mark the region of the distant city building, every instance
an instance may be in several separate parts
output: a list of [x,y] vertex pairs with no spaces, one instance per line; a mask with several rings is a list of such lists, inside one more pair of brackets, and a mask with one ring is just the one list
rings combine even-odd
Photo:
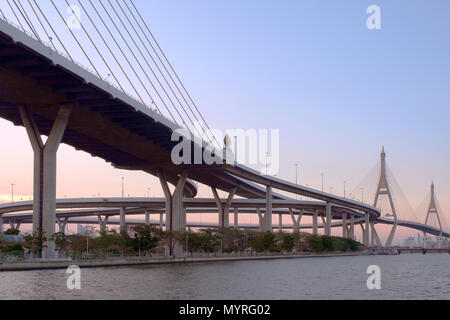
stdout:
[[409,237],[404,240],[403,245],[404,247],[408,247],[413,248],[415,246],[416,240],[415,242],[415,237]]

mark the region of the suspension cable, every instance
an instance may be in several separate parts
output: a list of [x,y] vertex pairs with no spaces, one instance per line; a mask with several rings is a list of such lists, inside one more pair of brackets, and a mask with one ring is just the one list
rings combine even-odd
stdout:
[[76,18],[79,24],[89,39],[96,50],[98,54],[109,70],[119,86],[122,90],[123,92],[124,90],[121,84],[118,80],[115,74],[110,67],[96,45],[95,44],[91,37],[82,24],[79,18],[75,13],[73,9],[69,4],[67,0],[65,0],[66,4],[67,4],[68,8],[70,8],[73,14]]
[[[40,7],[37,3],[36,0],[33,0],[33,1],[44,18],[51,29],[53,33],[56,37],[58,41],[61,45],[63,48],[65,52],[72,62],[76,62],[74,60],[63,43],[58,35],[55,31],[53,27]],[[51,42],[51,37],[50,40]]]
[[63,24],[65,24],[80,48],[95,71],[100,78],[102,78],[100,74],[95,66],[87,54],[83,47],[78,40],[71,29],[67,24],[64,19],[60,11],[55,4],[53,0],[50,0],[56,10],[63,22]]
[[158,111],[162,114],[159,108],[155,102],[151,95],[143,84],[138,74],[121,47],[116,39],[106,24],[104,20],[101,16],[99,12],[91,0],[89,0],[90,3],[95,12],[102,22],[108,32],[125,59],[130,67],[133,71],[135,75],[139,80],[144,89],[147,93],[152,101],[152,104],[154,104]]
[[[155,78],[167,97],[174,108],[176,109],[176,107],[170,96],[167,92],[165,88],[162,84],[158,77],[155,73],[153,69],[150,65],[146,57],[145,56],[142,52],[142,51],[136,43],[134,39],[128,30],[127,31],[127,32],[132,39],[133,42],[138,49],[138,50]],[[140,37],[136,30],[123,9],[118,0],[116,0],[116,2],[119,7],[136,34],[137,34],[140,39]],[[180,105],[182,108],[184,112],[193,126],[193,127],[197,132],[199,134],[198,130],[195,125],[191,118],[185,109],[180,102]],[[183,122],[185,123],[183,118]]]
[[[106,8],[101,1],[99,1],[106,13],[118,32],[122,39],[125,44],[140,67],[143,71],[146,76],[144,69],[135,54],[126,40],[122,33],[113,19]],[[159,93],[156,89],[153,83],[150,79],[148,79],[151,85],[157,94],[166,109],[169,113],[174,121],[178,124],[175,118],[168,107],[167,106],[164,101],[161,97]],[[108,1],[111,7],[111,3]],[[146,86],[142,84],[144,88]]]
[[[149,44],[156,56],[175,86],[177,90],[188,107],[197,122],[200,124],[199,120],[179,88],[177,84],[174,80],[172,76],[163,62],[160,56],[150,41],[148,41]],[[170,89],[172,93],[176,98],[181,107],[182,104],[178,96],[174,91],[172,87],[164,74],[158,64],[155,60],[139,34],[133,26],[133,29],[137,35],[141,43],[144,47],[150,57]],[[127,8],[133,19],[143,35],[148,39],[145,33],[137,19],[135,15],[125,0],[121,0]],[[208,139],[212,142],[210,137],[202,126],[201,127],[202,131],[204,132]],[[133,25],[126,14],[124,13],[131,26]]]
[[[167,62],[170,68],[176,77],[179,82],[197,111],[204,122],[207,126],[211,133],[211,130],[208,124],[205,120],[202,114],[199,110],[195,103],[190,95],[170,62],[151,31],[150,30],[147,23],[145,21],[139,11],[136,7],[133,0],[130,0],[130,2],[136,11],[144,25],[154,41],[161,52],[164,58]],[[213,136],[215,141],[218,143],[214,135]],[[220,144],[218,144],[219,146],[220,148]]]

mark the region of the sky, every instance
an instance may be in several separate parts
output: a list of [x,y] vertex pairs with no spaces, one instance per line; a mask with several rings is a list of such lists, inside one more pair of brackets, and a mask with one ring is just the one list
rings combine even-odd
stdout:
[[[295,163],[299,164],[299,183],[320,189],[322,172],[326,191],[342,195],[345,181],[347,192],[355,189],[379,160],[380,146],[385,145],[388,164],[412,208],[418,207],[426,196],[433,178],[441,207],[450,222],[450,180],[449,149],[450,53],[449,21],[450,1],[335,1],[199,0],[183,1],[177,0],[153,1],[135,0],[137,6],[211,127],[221,129],[280,129],[280,170],[277,176],[295,182]],[[154,195],[162,196],[161,189],[156,179],[142,173],[114,169],[100,159],[93,158],[68,146],[61,146],[58,156],[58,197],[120,196],[121,190],[121,176],[125,177],[125,193],[136,196]],[[32,152],[24,129],[15,127],[5,120],[0,120],[1,148],[4,152],[0,162],[0,198],[10,202],[12,182],[16,200],[29,198],[32,194]],[[366,8],[374,4],[381,8],[381,30],[368,30]],[[210,196],[209,190],[202,190],[200,196]]]

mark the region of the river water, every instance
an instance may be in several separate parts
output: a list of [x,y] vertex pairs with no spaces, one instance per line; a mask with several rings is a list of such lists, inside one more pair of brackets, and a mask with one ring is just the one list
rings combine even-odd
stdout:
[[[376,256],[330,257],[258,261],[247,261],[167,265],[143,267],[119,267],[81,270],[81,290],[69,290],[66,283],[69,276],[65,270],[24,271],[16,272],[0,272],[0,299],[189,299],[268,299],[369,299],[450,299],[450,254],[403,254],[396,256]],[[366,272],[369,265],[378,265],[381,270],[381,290],[369,290],[366,283],[369,276]]]

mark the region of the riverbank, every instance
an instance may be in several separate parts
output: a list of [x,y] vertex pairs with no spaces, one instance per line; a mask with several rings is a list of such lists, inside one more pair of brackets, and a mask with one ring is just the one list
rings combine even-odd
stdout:
[[298,255],[288,255],[248,256],[233,256],[211,257],[191,257],[169,258],[164,257],[158,258],[136,257],[118,258],[91,260],[39,260],[23,262],[0,263],[0,271],[20,271],[35,270],[58,269],[65,269],[70,266],[75,265],[81,268],[96,268],[113,267],[136,266],[145,266],[169,264],[207,263],[216,262],[237,261],[260,260],[292,259],[309,258],[317,258],[355,256],[371,255],[371,252],[348,252],[344,253],[329,253]]

